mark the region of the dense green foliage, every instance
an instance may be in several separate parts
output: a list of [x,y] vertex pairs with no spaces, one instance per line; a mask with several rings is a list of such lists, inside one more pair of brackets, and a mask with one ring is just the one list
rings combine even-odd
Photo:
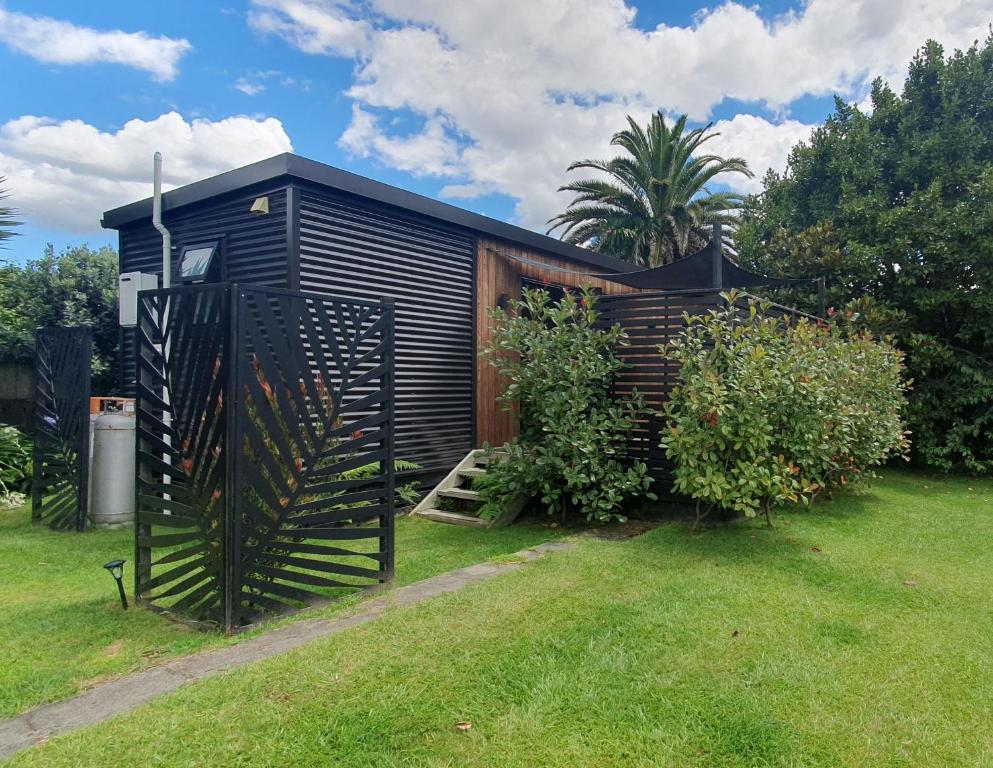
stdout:
[[670,128],[660,111],[652,116],[647,130],[628,117],[629,127],[613,136],[611,144],[624,150],[625,154],[606,160],[583,160],[572,163],[567,170],[584,169],[596,171],[600,176],[566,184],[559,189],[577,194],[566,211],[550,220],[553,230],[564,226],[563,239],[639,264],[652,267],[665,264],[695,252],[709,240],[708,228],[715,223],[734,224],[743,198],[732,192],[709,193],[707,186],[717,175],[739,173],[752,176],[744,160],[700,153],[701,147],[718,134],[706,127],[685,132],[687,118],[684,114]]
[[32,468],[32,447],[29,439],[13,426],[0,425],[0,508],[16,506],[23,502],[23,495],[30,487]]
[[707,508],[718,508],[754,516],[786,503],[809,502],[822,491],[860,479],[868,469],[907,449],[901,413],[905,404],[901,353],[888,342],[873,339],[868,333],[846,327],[851,323],[813,324],[804,319],[788,326],[752,300],[743,313],[734,294],[725,294],[726,306],[705,316],[690,317],[682,335],[662,352],[680,363],[680,382],[665,405],[669,428],[662,442],[675,465],[674,489],[695,499]]
[[[20,224],[16,217],[18,212],[13,208],[5,205],[0,205],[0,247],[3,247],[3,242],[16,235],[14,228]],[[2,186],[6,181],[5,177],[0,176],[0,203],[9,197],[9,193]]]
[[[871,115],[838,100],[834,114],[806,142],[793,148],[785,174],[767,175],[764,194],[752,200],[736,238],[741,257],[748,266],[768,273],[800,276],[827,275],[829,304],[843,308],[856,299],[863,319],[876,329],[894,333],[907,355],[907,367],[914,382],[907,416],[914,437],[915,457],[937,468],[981,473],[993,471],[993,281],[993,69],[993,39],[947,58],[938,44],[930,41],[913,60],[901,95],[877,80],[871,94]],[[816,306],[812,291],[798,291],[789,299],[808,309]]]
[[645,411],[640,395],[612,399],[609,387],[622,364],[612,349],[626,343],[626,335],[618,325],[608,329],[597,328],[596,296],[584,288],[579,297],[568,292],[557,306],[543,290],[526,290],[522,299],[511,302],[508,312],[496,307],[491,312],[495,325],[492,343],[482,352],[508,382],[500,398],[506,409],[520,408],[520,436],[504,447],[509,457],[491,467],[479,488],[485,503],[481,515],[495,517],[516,494],[539,497],[551,515],[557,511],[564,517],[572,508],[597,521],[621,518],[622,503],[632,496],[647,495],[650,482],[644,463],[625,463],[628,433]]
[[41,259],[27,262],[24,266],[10,264],[0,265],[0,361],[32,359],[35,330],[42,327],[62,327],[89,326],[93,331],[94,352],[92,362],[93,394],[113,394],[117,388],[116,368],[119,346],[118,307],[118,261],[115,249],[105,246],[95,250],[84,245],[67,248],[57,256],[50,245]]

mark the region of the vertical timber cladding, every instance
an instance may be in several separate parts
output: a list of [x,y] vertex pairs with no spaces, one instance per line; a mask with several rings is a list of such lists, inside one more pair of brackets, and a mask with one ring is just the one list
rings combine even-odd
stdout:
[[299,187],[299,235],[300,289],[375,302],[384,296],[395,299],[396,329],[396,459],[417,462],[427,474],[450,470],[472,448],[473,398],[473,234],[338,194],[327,189]]
[[648,464],[650,474],[658,479],[665,479],[671,472],[672,467],[659,443],[664,422],[662,411],[669,394],[678,382],[679,365],[664,356],[660,348],[674,339],[684,327],[684,314],[701,315],[719,307],[722,301],[718,293],[712,290],[671,292],[651,292],[605,297],[600,302],[600,323],[605,326],[620,324],[629,336],[629,346],[616,349],[617,355],[625,364],[617,376],[614,389],[617,394],[629,394],[635,389],[644,396],[647,404],[655,414],[632,435],[630,454]]
[[362,303],[283,290],[241,286],[204,285],[143,293],[139,308],[138,465],[139,469],[136,596],[150,605],[235,631],[271,615],[343,595],[389,580],[393,574],[393,309],[391,303]]
[[[184,245],[216,240],[222,240],[222,280],[246,284],[289,287],[286,253],[287,247],[287,190],[285,185],[265,185],[249,190],[240,190],[204,204],[199,203],[163,213],[163,222],[172,235],[174,266]],[[119,234],[120,272],[139,271],[162,276],[162,237],[151,224],[149,219],[122,227]],[[134,335],[131,329],[122,329],[121,370],[121,391],[126,395],[134,395]],[[266,195],[269,200],[269,214],[260,216],[251,214],[250,210],[253,200]]]
[[[527,278],[541,282],[576,287],[585,284],[602,290],[604,294],[630,294],[632,288],[581,273],[596,271],[595,267],[549,256],[544,253],[497,240],[480,239],[477,243],[478,270],[477,274],[476,339],[477,350],[483,350],[492,339],[492,322],[488,312],[498,304],[502,295],[517,299],[521,292],[521,278]],[[477,397],[476,404],[476,448],[486,443],[496,446],[502,445],[515,437],[518,431],[515,415],[503,409],[498,399],[505,384],[495,369],[483,358],[476,360]],[[520,258],[544,263],[548,268],[514,260]]]
[[90,441],[89,424],[90,375],[92,347],[92,331],[88,328],[44,328],[36,332],[32,489],[32,518],[35,523],[45,523],[54,529],[83,531],[86,526],[88,510],[88,484]]

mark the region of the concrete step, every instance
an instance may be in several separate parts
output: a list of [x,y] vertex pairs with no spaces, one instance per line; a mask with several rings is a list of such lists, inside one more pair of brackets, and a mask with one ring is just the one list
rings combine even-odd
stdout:
[[479,467],[471,467],[473,468],[457,469],[458,474],[462,477],[471,478],[476,478],[486,475],[486,469]]
[[463,488],[448,488],[446,489],[438,489],[437,496],[469,501],[481,501],[479,492]]
[[417,513],[421,516],[439,522],[464,526],[485,528],[488,524],[488,521],[473,516],[434,509],[428,509]]

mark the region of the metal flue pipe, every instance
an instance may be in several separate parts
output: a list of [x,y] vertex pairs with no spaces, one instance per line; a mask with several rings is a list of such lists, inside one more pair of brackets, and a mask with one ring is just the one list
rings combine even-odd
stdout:
[[171,284],[171,233],[162,223],[161,215],[162,199],[162,155],[157,150],[154,154],[153,167],[153,197],[152,220],[153,225],[162,237],[162,288],[169,288]]
[[[162,157],[161,152],[155,151],[153,161],[153,197],[152,220],[153,225],[162,237],[162,287],[168,289],[171,285],[171,233],[162,223],[161,217],[162,199]],[[167,430],[171,424],[170,401],[168,387],[163,383],[161,397],[166,407],[161,418]],[[169,345],[166,341],[162,348],[163,359],[168,359],[170,350]],[[167,451],[162,457],[165,465],[171,465],[171,454]],[[164,485],[171,485],[171,475],[165,474],[162,479]],[[168,299],[166,297],[162,311],[167,315],[169,311]],[[167,446],[171,446],[171,436],[167,434],[162,437]],[[171,494],[163,494],[165,500],[171,500]],[[165,514],[171,514],[171,510],[165,509]]]

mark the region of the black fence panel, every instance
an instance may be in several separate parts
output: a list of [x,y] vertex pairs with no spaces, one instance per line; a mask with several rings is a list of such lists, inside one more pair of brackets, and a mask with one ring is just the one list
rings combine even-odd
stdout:
[[140,298],[138,333],[138,509],[136,593],[150,605],[234,631],[271,616],[387,581],[393,577],[393,309],[391,303],[362,303],[295,291],[214,285],[143,292]]
[[206,288],[181,288],[144,292],[139,301],[136,340],[137,385],[136,390],[136,596],[177,613],[203,621],[219,622],[223,612],[226,477],[229,467],[226,391],[229,372],[229,292],[213,286]]
[[91,365],[92,335],[90,328],[49,328],[38,330],[36,336],[33,450],[32,518],[35,523],[45,523],[55,529],[83,531],[86,526],[88,510],[90,369]]
[[[629,344],[614,351],[625,364],[615,379],[614,393],[625,395],[636,390],[643,395],[653,413],[631,433],[629,455],[633,458],[645,462],[657,483],[656,490],[665,490],[674,468],[660,444],[662,432],[665,427],[664,407],[672,390],[679,382],[679,363],[663,355],[661,348],[676,339],[685,329],[685,315],[704,315],[725,306],[725,300],[716,289],[621,294],[599,297],[599,325],[606,328],[618,323],[628,335]],[[794,309],[768,303],[767,313],[791,324],[802,317],[813,322],[816,318]],[[735,306],[743,317],[747,317],[749,300],[762,301],[747,293],[738,292]]]
[[663,407],[672,389],[678,383],[679,365],[661,354],[660,348],[676,338],[684,328],[684,314],[703,314],[718,307],[722,300],[717,291],[653,292],[604,296],[598,300],[599,323],[606,327],[619,324],[629,336],[629,344],[614,351],[625,364],[615,379],[614,390],[617,394],[630,394],[634,389],[643,395],[652,413],[630,436],[630,456],[647,464],[651,476],[664,485],[670,476],[673,468],[660,444],[661,431],[664,427]]

